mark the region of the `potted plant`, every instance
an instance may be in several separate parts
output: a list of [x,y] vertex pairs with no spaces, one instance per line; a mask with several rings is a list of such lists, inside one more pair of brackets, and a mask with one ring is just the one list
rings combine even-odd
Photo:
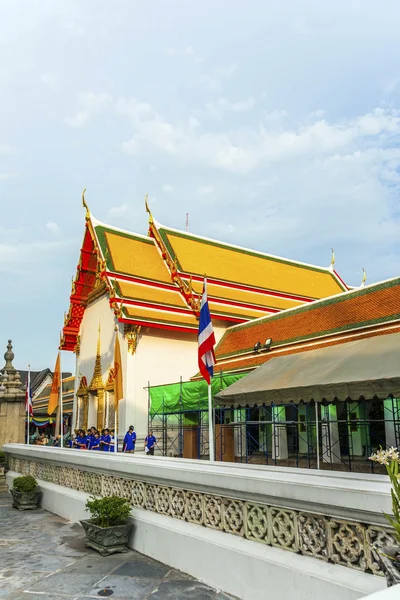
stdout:
[[29,475],[25,476],[21,476],[14,479],[13,486],[11,492],[13,499],[13,507],[14,507],[20,510],[29,510],[39,508],[42,493],[38,488],[37,482],[35,478]]
[[388,450],[380,450],[371,456],[370,460],[386,466],[386,469],[390,479],[392,486],[391,492],[393,516],[385,514],[383,514],[394,530],[393,535],[398,546],[378,548],[374,546],[375,553],[387,580],[387,586],[390,587],[400,583],[400,476],[399,472],[400,454],[397,449],[392,447]]
[[103,556],[107,556],[113,553],[120,552],[127,552],[128,548],[129,535],[133,526],[128,520],[131,510],[129,500],[115,496],[109,496],[101,498],[91,497],[86,504],[86,511],[90,513],[91,519],[80,521],[86,533],[86,546],[90,547],[96,550]]

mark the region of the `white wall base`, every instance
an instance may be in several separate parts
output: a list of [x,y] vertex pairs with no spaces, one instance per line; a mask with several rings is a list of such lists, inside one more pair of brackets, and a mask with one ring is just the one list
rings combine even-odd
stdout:
[[[295,596],[297,600],[315,600],[320,597],[326,600],[355,600],[384,589],[386,585],[385,579],[257,543],[235,536],[140,509],[132,509],[135,526],[130,545],[133,549],[189,574],[211,586],[237,596],[243,600],[265,599],[275,597],[285,599]],[[42,481],[38,481],[43,493],[43,508],[74,522],[87,517],[84,509],[88,494]],[[17,473],[9,472],[6,481],[10,487]]]

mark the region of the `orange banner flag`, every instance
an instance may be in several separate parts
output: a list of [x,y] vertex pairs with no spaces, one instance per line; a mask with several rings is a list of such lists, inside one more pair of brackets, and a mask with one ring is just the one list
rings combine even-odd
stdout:
[[61,380],[60,365],[60,352],[58,354],[54,371],[53,380],[50,395],[48,406],[48,414],[51,415],[57,407],[59,403],[59,389]]
[[114,369],[115,377],[114,384],[115,402],[118,403],[123,397],[123,388],[122,369],[122,365],[120,347],[118,335],[117,332],[115,338],[114,361]]

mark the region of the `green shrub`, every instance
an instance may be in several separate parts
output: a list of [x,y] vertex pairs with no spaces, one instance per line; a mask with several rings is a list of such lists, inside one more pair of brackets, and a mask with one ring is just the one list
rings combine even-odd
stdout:
[[36,490],[38,484],[35,478],[29,475],[21,476],[16,478],[13,483],[13,490],[20,492],[32,492]]
[[4,451],[0,450],[0,464],[4,463],[6,460],[6,455]]
[[114,496],[107,496],[109,497],[97,498],[93,497],[86,502],[86,509],[90,514],[94,524],[104,528],[124,524],[131,512],[131,507],[129,502],[127,499]]

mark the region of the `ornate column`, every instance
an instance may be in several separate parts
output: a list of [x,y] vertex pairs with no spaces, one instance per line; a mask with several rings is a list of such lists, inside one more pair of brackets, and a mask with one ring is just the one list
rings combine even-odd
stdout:
[[100,336],[100,325],[99,325],[96,357],[94,370],[91,382],[89,386],[89,390],[93,395],[97,396],[98,403],[97,408],[97,429],[100,430],[104,428],[105,408],[105,387],[102,375],[101,355]]
[[80,376],[79,387],[76,394],[77,400],[76,414],[75,427],[75,434],[81,428],[86,430],[88,426],[88,414],[89,396],[89,392],[86,377]]
[[4,356],[6,363],[4,367],[0,372],[0,448],[6,443],[25,443],[25,393],[21,388],[22,384],[19,373],[14,367],[12,363],[14,356],[12,349],[12,341],[8,340],[7,350]]

